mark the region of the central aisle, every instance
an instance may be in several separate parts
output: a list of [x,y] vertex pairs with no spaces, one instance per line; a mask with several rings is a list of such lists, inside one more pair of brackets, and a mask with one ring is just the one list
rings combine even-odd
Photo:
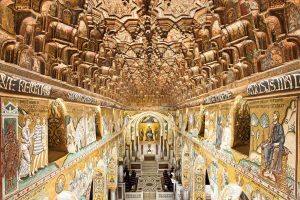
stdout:
[[156,191],[162,191],[161,176],[158,172],[158,165],[156,161],[144,161],[142,164],[142,169],[141,174],[139,178],[137,189],[138,192],[143,191],[144,195],[144,200],[152,200],[156,199]]

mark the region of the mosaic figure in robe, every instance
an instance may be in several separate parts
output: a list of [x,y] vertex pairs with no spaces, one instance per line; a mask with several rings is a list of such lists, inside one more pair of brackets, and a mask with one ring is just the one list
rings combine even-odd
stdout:
[[30,178],[32,175],[30,170],[31,166],[31,157],[30,150],[32,145],[32,141],[31,140],[33,136],[34,135],[30,133],[30,129],[29,127],[31,123],[31,119],[29,118],[25,118],[25,125],[22,129],[21,138],[21,146],[20,144],[21,150],[21,156],[19,170],[19,180],[24,177],[28,176],[29,174]]
[[150,126],[148,126],[146,133],[147,142],[148,141],[154,141],[153,131],[152,130]]
[[276,173],[281,171],[282,167],[282,158],[283,154],[285,151],[284,142],[285,144],[285,138],[283,126],[279,123],[279,119],[280,115],[278,111],[273,112],[273,125],[270,130],[271,131],[270,136],[268,140],[264,145],[264,155],[266,167],[266,171],[264,172],[264,176],[269,177],[273,180],[275,180],[275,178],[273,174],[274,172]]
[[5,168],[4,173],[7,183],[7,190],[9,191],[15,188],[14,180],[15,175],[16,177],[17,172],[17,168],[15,167],[18,163],[19,149],[18,142],[16,136],[16,134],[13,128],[9,128],[7,133],[6,134],[6,140],[4,148],[4,156]]
[[[33,141],[33,150],[32,154],[34,155],[33,168],[31,173],[34,175],[36,171],[37,173],[38,168],[42,166],[43,159],[42,161],[42,154],[44,150],[43,139],[44,135],[43,130],[43,126],[41,125],[41,121],[40,117],[37,117],[36,120],[36,124],[33,130],[33,137],[32,135]],[[40,163],[42,164],[39,164]]]

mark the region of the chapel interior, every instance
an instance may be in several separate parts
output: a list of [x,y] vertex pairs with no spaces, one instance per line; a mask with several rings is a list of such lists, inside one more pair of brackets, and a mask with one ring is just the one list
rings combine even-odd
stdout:
[[300,0],[0,0],[0,125],[1,129],[0,144],[0,199],[5,200],[236,200],[300,200],[300,147]]

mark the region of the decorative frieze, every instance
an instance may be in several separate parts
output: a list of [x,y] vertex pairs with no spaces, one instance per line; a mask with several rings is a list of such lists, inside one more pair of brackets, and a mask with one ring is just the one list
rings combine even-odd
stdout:
[[89,104],[93,104],[95,105],[97,104],[97,100],[95,98],[88,96],[84,95],[74,92],[68,92],[67,95],[66,94],[68,100],[73,101],[85,103]]
[[226,91],[219,93],[215,95],[214,95],[204,98],[204,103],[207,104],[219,102],[225,101],[233,98],[233,93],[230,91]]

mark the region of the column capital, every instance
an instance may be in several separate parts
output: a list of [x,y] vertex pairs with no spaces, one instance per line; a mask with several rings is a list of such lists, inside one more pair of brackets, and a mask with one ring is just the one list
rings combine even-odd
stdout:
[[117,188],[117,186],[113,186],[109,187],[109,188],[111,192],[115,192]]

